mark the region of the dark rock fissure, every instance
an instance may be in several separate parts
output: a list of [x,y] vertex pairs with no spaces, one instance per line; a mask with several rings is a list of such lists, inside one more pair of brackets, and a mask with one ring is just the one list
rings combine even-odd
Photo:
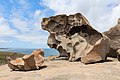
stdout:
[[72,35],[75,35],[73,34],[78,33],[82,31],[84,33],[86,30],[87,32],[87,26],[85,25],[81,25],[83,26],[75,26],[70,29],[69,33]]

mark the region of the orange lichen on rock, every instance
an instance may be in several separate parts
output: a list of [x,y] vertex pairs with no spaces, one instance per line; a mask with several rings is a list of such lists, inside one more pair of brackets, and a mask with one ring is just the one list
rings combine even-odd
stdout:
[[11,55],[9,61],[8,60],[8,65],[11,69],[16,70],[26,70],[39,69],[39,67],[43,64],[44,60],[44,51],[41,49],[37,49],[39,50],[34,50],[32,54],[23,56],[22,58],[18,58],[14,59],[16,58],[12,59],[13,55],[16,56],[13,54]]

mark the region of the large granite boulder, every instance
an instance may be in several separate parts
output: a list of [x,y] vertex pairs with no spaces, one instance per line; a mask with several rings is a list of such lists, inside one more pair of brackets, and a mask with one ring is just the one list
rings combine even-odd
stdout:
[[119,17],[117,25],[111,28],[107,31],[102,34],[104,34],[110,39],[109,43],[110,47],[110,51],[109,56],[115,57],[119,58],[117,59],[120,60],[120,19]]
[[8,67],[12,69],[13,70],[28,70],[39,69],[39,67],[43,64],[44,60],[44,53],[42,49],[37,49],[39,50],[35,50],[31,53],[33,54],[23,56],[22,58],[18,58],[14,55],[16,54],[12,54],[9,58],[8,63]]
[[58,50],[60,54],[60,56],[65,56],[69,58],[69,61],[75,61],[79,59],[81,59],[81,62],[86,63],[90,63],[97,62],[102,60],[105,61],[107,56],[109,52],[109,48],[108,41],[109,43],[109,38],[108,38],[103,34],[102,34],[93,28],[92,27],[88,21],[82,14],[78,13],[77,14],[69,15],[68,16],[64,14],[62,15],[58,15],[47,18],[43,18],[42,22],[41,22],[43,31],[44,30],[47,30],[50,34],[48,38],[48,39],[47,43],[50,48],[54,48]]

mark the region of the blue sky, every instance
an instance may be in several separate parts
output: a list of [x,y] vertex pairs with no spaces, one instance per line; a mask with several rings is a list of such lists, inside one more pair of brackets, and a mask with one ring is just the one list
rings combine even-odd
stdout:
[[108,30],[111,27],[115,25],[116,25],[117,19],[120,18],[120,0],[94,0],[94,3],[93,0],[0,0],[0,47],[3,48],[48,48],[47,43],[47,38],[49,34],[48,32],[41,29],[41,20],[43,17],[47,17],[59,14],[67,14],[67,15],[76,13],[78,12],[83,14],[90,22],[92,26],[96,29],[101,32]]

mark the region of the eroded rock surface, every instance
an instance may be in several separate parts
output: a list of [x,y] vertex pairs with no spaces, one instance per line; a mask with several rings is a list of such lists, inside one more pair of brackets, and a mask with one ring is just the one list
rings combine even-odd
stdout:
[[62,15],[58,15],[47,18],[43,18],[42,23],[42,29],[47,30],[50,34],[47,42],[50,48],[54,48],[58,50],[60,54],[60,56],[67,56],[69,59],[69,61],[75,61],[79,59],[80,58],[82,63],[90,63],[99,61],[104,60],[106,60],[107,55],[109,52],[109,44],[108,46],[109,39],[103,34],[102,34],[93,28],[92,27],[88,21],[82,14],[78,13],[76,14],[70,15],[68,16],[64,14]]
[[43,64],[44,60],[44,53],[42,49],[37,49],[39,50],[35,50],[31,53],[33,54],[22,56],[24,57],[20,58],[15,57],[15,54],[12,54],[9,59],[8,64],[9,68],[11,68],[13,70],[28,70],[39,69],[39,67]]
[[[117,57],[120,62],[120,19],[119,17],[117,25],[111,28],[109,28],[111,29],[103,33],[110,39],[109,46],[110,44],[110,54],[109,55],[113,57],[114,57],[118,56]],[[116,54],[115,55],[115,53],[116,53]]]

